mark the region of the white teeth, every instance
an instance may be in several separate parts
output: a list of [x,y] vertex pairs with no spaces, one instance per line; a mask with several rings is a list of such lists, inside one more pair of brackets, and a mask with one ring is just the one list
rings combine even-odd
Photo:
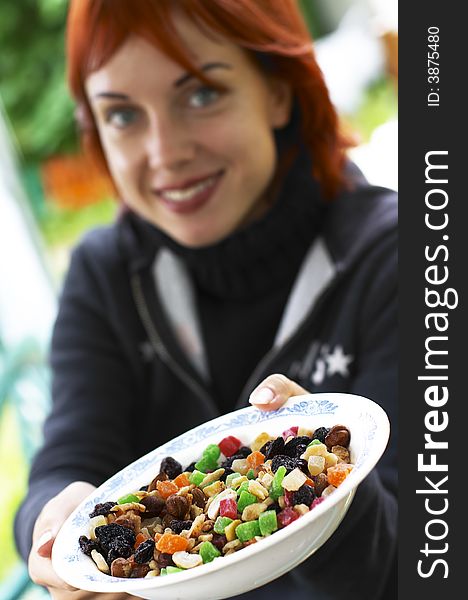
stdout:
[[170,190],[166,190],[159,192],[162,197],[168,200],[175,202],[182,202],[187,201],[205,189],[212,185],[218,175],[212,176],[190,187],[182,189],[176,190],[177,189]]

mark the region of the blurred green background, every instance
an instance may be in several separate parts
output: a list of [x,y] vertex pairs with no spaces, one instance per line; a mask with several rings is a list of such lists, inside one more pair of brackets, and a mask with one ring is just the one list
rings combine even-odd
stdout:
[[[31,220],[28,226],[40,239],[38,249],[57,291],[68,264],[70,250],[84,232],[90,228],[112,220],[116,212],[116,205],[109,188],[98,172],[94,172],[79,154],[79,143],[74,121],[74,106],[67,90],[64,72],[64,29],[68,0],[8,0],[0,3],[0,107],[7,125],[18,167],[18,176],[24,191]],[[0,328],[0,454],[3,459],[0,464],[0,506],[0,546],[2,553],[0,564],[0,599],[37,597],[43,592],[33,586],[25,587],[27,581],[14,546],[12,531],[13,516],[25,490],[29,460],[37,442],[24,444],[24,427],[37,427],[31,439],[38,435],[45,410],[31,421],[24,417],[21,392],[12,392],[19,372],[29,379],[30,355],[27,351],[16,363],[10,348],[2,342],[2,332]],[[350,110],[341,108],[340,113],[347,127],[355,131],[363,147],[371,141],[373,133],[381,126],[397,118],[397,90],[395,74],[388,53],[389,48],[380,29],[375,35],[382,47],[383,66],[369,75],[361,87],[359,99]],[[301,6],[316,40],[320,41],[336,31],[342,17],[354,3],[336,0],[333,15],[325,1],[300,0]],[[366,17],[375,16],[375,2],[371,4]],[[48,398],[46,383],[43,391],[46,406]],[[44,373],[47,377],[47,368],[42,357]],[[5,293],[5,281],[0,284]]]

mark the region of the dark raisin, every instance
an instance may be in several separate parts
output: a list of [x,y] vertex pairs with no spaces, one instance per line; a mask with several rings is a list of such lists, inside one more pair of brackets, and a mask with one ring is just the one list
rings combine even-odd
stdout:
[[213,533],[213,537],[211,541],[214,546],[221,552],[223,548],[227,542],[227,539],[225,535],[221,534]]
[[329,432],[329,428],[323,427],[318,427],[314,432],[312,439],[318,439],[320,442],[325,443],[325,439]]
[[107,561],[110,566],[114,560],[118,558],[129,558],[133,551],[133,545],[128,544],[126,539],[122,537],[115,537],[112,541],[108,548]]
[[184,520],[174,519],[170,522],[169,526],[175,534],[180,534],[182,530],[186,529],[186,530],[191,528],[192,522],[191,520]]
[[191,463],[183,470],[186,472],[192,472],[196,469],[195,468],[196,461],[195,461]]
[[315,493],[312,487],[308,485],[304,484],[301,488],[293,493],[292,500],[292,504],[295,505],[300,504],[304,504],[310,507],[311,504],[316,497]]
[[284,466],[287,473],[291,472],[297,466],[296,461],[297,460],[285,455],[277,455],[272,458],[271,468],[273,472],[276,472],[280,466]]
[[308,468],[308,464],[306,460],[298,458],[295,459],[296,467],[298,468],[302,471],[308,476],[310,476],[310,474]]
[[92,512],[88,514],[90,518],[91,518],[102,515],[103,516],[107,516],[110,512],[111,508],[117,504],[116,502],[108,502],[104,503],[100,503],[96,504]]
[[307,446],[311,442],[311,438],[307,436],[299,436],[293,438],[285,444],[283,454],[284,454],[293,458],[299,458],[302,453],[304,452]]
[[133,547],[135,542],[136,537],[133,530],[115,523],[111,523],[111,524],[99,526],[95,528],[95,535],[101,547],[107,552],[109,551],[115,539],[119,539],[121,542],[125,542],[129,546]]
[[297,458],[292,458],[288,456],[284,455],[277,455],[272,458],[271,468],[273,472],[276,472],[280,466],[285,466],[287,474],[296,468],[298,468],[305,473],[308,474],[307,461],[303,459]]
[[284,449],[285,445],[283,437],[279,435],[276,439],[268,441],[260,450],[261,453],[264,454],[266,460],[271,459],[275,456],[279,454],[284,454]]
[[134,558],[136,563],[141,564],[149,562],[153,559],[153,555],[155,544],[154,539],[147,539],[139,545],[134,554]]
[[172,555],[167,553],[160,553],[157,559],[157,563],[159,568],[165,568],[168,566],[174,566],[173,560],[172,559]]
[[182,465],[176,460],[173,457],[169,456],[163,459],[160,466],[160,471],[166,473],[169,479],[174,479],[182,473]]
[[247,458],[252,452],[251,448],[250,448],[246,446],[241,446],[243,447],[240,447],[236,454],[240,458]]
[[224,482],[226,481],[228,475],[233,473],[234,471],[229,467],[225,467],[224,473],[221,475],[220,480]]
[[92,549],[93,550],[97,550],[98,546],[96,542],[95,541],[90,539],[83,535],[79,537],[79,544],[81,551],[85,554],[89,556],[91,556]]
[[145,485],[141,487],[140,486],[139,491],[147,491],[148,489],[148,485]]

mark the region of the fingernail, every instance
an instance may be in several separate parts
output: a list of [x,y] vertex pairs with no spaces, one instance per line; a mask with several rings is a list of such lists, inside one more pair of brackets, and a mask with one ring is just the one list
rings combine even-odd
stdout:
[[273,401],[275,397],[275,393],[271,388],[267,387],[263,387],[256,390],[250,395],[249,402],[252,404],[268,404]]
[[46,530],[46,531],[42,533],[37,543],[37,553],[41,555],[45,552],[47,553],[50,549],[49,547],[50,543],[54,536],[53,532],[50,530]]

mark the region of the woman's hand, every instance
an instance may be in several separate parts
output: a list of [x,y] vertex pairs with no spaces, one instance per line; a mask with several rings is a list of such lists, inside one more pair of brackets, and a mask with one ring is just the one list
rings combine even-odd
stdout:
[[33,543],[28,562],[29,572],[32,581],[39,585],[47,587],[53,600],[95,600],[97,596],[101,600],[133,600],[138,598],[126,594],[100,593],[81,591],[66,584],[55,572],[52,567],[51,558],[52,547],[58,532],[66,519],[81,502],[85,498],[96,488],[87,482],[73,482],[45,505],[36,522],[33,534]]
[[249,401],[251,404],[261,410],[270,411],[278,409],[291,397],[310,393],[292,380],[281,374],[273,374],[264,379],[253,391],[250,396]]
[[[67,518],[80,503],[86,497],[96,488],[87,482],[73,482],[47,503],[41,512],[35,524],[33,534],[33,542],[28,562],[29,575],[34,583],[48,588],[51,593],[55,590],[76,590],[64,582],[53,570],[51,559],[52,548],[59,530]],[[61,594],[53,597],[62,598]],[[72,595],[78,600],[79,596]]]

